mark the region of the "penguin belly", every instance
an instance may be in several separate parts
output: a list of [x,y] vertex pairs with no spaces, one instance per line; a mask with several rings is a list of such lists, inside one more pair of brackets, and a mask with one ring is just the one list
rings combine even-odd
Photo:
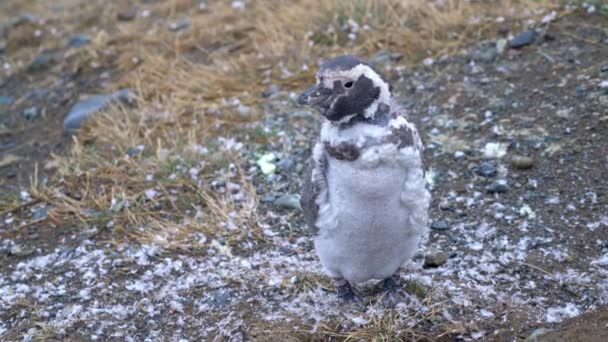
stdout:
[[402,190],[408,177],[408,170],[395,163],[389,163],[371,168],[362,167],[360,162],[342,161],[330,158],[327,173],[327,184],[328,188],[327,207],[317,221],[319,233],[315,239],[315,248],[326,273],[333,278],[343,278],[351,282],[359,283],[372,279],[384,279],[394,274],[402,264],[415,254],[420,238],[419,230],[411,226],[410,217],[413,208],[408,208],[401,199]]

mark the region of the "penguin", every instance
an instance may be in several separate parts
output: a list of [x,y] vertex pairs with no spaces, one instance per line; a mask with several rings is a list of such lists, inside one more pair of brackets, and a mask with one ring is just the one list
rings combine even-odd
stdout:
[[422,241],[428,234],[428,210],[431,196],[426,187],[422,154],[423,146],[415,125],[408,121],[404,110],[393,96],[391,86],[370,64],[352,55],[342,55],[321,64],[316,74],[316,84],[305,90],[298,98],[298,103],[316,108],[321,114],[320,132],[313,142],[310,164],[301,193],[301,205],[305,221],[313,232],[315,249],[325,272],[332,280],[339,298],[349,302],[355,298],[352,285],[373,280],[382,280],[385,291],[391,296],[399,290],[399,268],[413,257]]

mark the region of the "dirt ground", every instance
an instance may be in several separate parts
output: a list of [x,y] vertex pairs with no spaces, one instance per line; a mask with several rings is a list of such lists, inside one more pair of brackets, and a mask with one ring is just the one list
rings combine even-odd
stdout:
[[[245,239],[236,247],[202,234],[190,237],[208,243],[210,251],[163,249],[152,244],[110,243],[117,228],[110,223],[85,225],[81,222],[59,225],[47,219],[47,204],[28,200],[20,191],[27,190],[37,164],[40,182],[58,182],[51,167],[46,169],[51,153],[68,154],[72,139],[63,129],[62,119],[80,95],[106,91],[106,83],[118,73],[111,63],[93,73],[75,70],[70,60],[61,58],[65,51],[52,51],[52,62],[39,70],[24,69],[0,81],[0,96],[11,97],[10,104],[0,104],[0,198],[20,206],[0,208],[0,339],[9,341],[42,339],[101,340],[248,340],[275,340],[280,337],[295,340],[460,340],[522,341],[536,335],[539,341],[604,341],[608,336],[608,186],[605,181],[608,159],[608,15],[579,10],[538,27],[535,40],[522,48],[496,52],[496,44],[519,32],[505,32],[460,51],[411,68],[400,68],[398,60],[381,65],[423,136],[433,198],[431,236],[402,277],[404,286],[422,286],[424,294],[414,288],[410,302],[394,310],[378,306],[378,294],[372,290],[362,290],[372,303],[365,308],[340,307],[321,270],[298,210],[278,206],[273,198],[298,192],[317,116],[294,104],[290,89],[261,99],[264,116],[259,128],[279,133],[266,145],[225,146],[226,153],[233,148],[246,156],[243,168],[253,183],[260,205],[255,209],[265,235],[263,243]],[[254,164],[260,154],[273,150],[287,166],[268,178]],[[226,167],[224,175],[214,175],[213,182],[236,197],[244,192],[232,183],[238,175],[234,168]],[[424,256],[445,252],[448,258],[438,267],[424,267]],[[39,114],[32,118],[24,117],[24,111],[35,106]]]

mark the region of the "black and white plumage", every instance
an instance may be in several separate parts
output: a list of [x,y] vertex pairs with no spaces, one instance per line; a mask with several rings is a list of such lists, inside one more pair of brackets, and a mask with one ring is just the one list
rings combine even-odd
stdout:
[[325,62],[318,70],[316,85],[306,90],[299,98],[300,104],[307,104],[319,109],[323,117],[320,134],[312,149],[311,166],[302,191],[301,203],[306,221],[314,233],[315,248],[326,273],[334,280],[340,297],[352,298],[353,294],[349,282],[358,283],[373,279],[385,279],[385,284],[394,284],[393,276],[404,262],[414,255],[422,237],[428,233],[427,223],[430,195],[425,186],[422,144],[415,126],[406,119],[402,108],[393,100],[389,84],[368,64],[353,56],[344,55]]

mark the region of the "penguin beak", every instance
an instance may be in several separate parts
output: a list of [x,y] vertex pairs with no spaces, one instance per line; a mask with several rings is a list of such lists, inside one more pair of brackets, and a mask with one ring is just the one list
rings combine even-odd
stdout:
[[328,100],[334,92],[330,89],[326,88],[322,86],[314,85],[305,90],[298,98],[298,104],[303,105],[308,105],[316,107],[325,108],[329,108]]

